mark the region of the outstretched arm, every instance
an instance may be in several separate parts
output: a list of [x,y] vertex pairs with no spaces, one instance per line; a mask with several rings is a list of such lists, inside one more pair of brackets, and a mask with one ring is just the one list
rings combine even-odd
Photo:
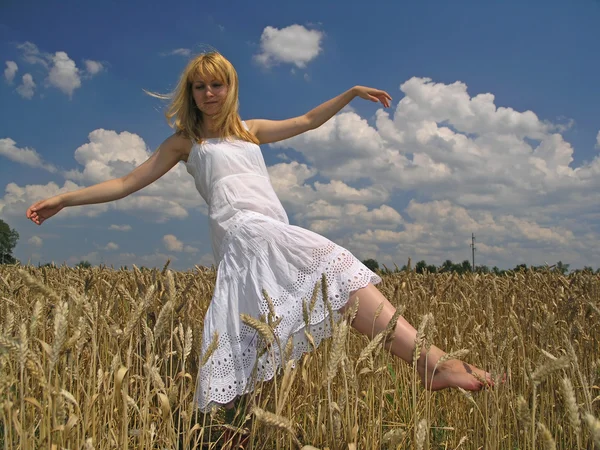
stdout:
[[28,208],[25,216],[40,226],[44,221],[53,216],[67,206],[73,206],[108,202],[123,198],[139,190],[155,181],[169,171],[181,158],[187,145],[192,143],[174,134],[164,141],[148,160],[123,177],[110,180],[91,186],[74,191],[58,195],[35,203]]
[[375,102],[381,102],[384,107],[389,107],[392,99],[390,95],[384,91],[372,88],[361,86],[356,86],[313,109],[304,115],[284,120],[277,121],[261,119],[250,120],[246,121],[252,133],[257,137],[261,144],[276,142],[298,135],[309,130],[317,128],[327,121],[337,113],[354,98],[358,97]]

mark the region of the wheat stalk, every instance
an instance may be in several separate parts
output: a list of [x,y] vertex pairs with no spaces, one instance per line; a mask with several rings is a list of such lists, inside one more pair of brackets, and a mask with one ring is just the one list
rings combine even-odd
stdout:
[[600,420],[595,417],[589,413],[585,413],[584,420],[590,431],[591,436],[596,446],[596,447],[600,448]]
[[60,302],[56,310],[54,325],[54,339],[50,361],[50,371],[54,368],[58,360],[60,352],[65,342],[67,329],[68,303],[66,302]]
[[242,313],[240,315],[242,322],[256,330],[267,344],[268,345],[272,344],[275,338],[274,334],[272,330],[269,325],[249,315]]
[[556,443],[551,433],[543,423],[539,422],[538,425],[538,430],[541,436],[544,447],[544,450],[556,450]]
[[425,419],[421,419],[418,424],[417,426],[416,435],[416,448],[419,450],[423,450],[427,435],[428,431],[428,427],[427,420]]
[[561,380],[561,388],[563,399],[565,403],[566,408],[568,412],[568,418],[571,426],[576,435],[579,435],[581,431],[581,421],[579,413],[579,408],[577,404],[575,393],[571,382],[569,378],[565,377]]
[[403,439],[406,433],[403,429],[399,428],[393,428],[385,433],[382,438],[382,443],[387,444],[388,448],[392,449],[396,449],[396,448],[400,443]]
[[544,379],[551,374],[556,371],[568,367],[570,363],[570,359],[564,355],[554,360],[551,360],[534,371],[531,377],[533,382],[539,384]]
[[273,427],[286,432],[290,435],[296,444],[300,447],[301,445],[296,436],[292,422],[288,419],[284,417],[264,410],[254,405],[251,410],[251,414],[253,414],[259,422],[263,423],[268,426]]
[[209,358],[211,357],[214,352],[218,347],[218,343],[219,339],[218,333],[215,331],[213,334],[212,340],[201,358],[200,363],[200,367],[202,367],[207,363]]
[[346,320],[342,320],[336,327],[332,341],[331,352],[329,357],[326,380],[323,383],[330,383],[336,375],[338,367],[345,353],[345,345],[348,328]]

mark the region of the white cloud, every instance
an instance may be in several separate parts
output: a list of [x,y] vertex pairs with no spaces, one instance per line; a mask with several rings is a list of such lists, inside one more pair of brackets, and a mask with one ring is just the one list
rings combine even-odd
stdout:
[[[127,132],[116,133],[110,130],[99,129],[89,133],[89,143],[84,144],[75,150],[75,160],[83,166],[83,170],[69,170],[64,173],[65,177],[72,180],[89,184],[93,184],[124,176],[132,170],[146,161],[151,155],[143,139],[138,135]],[[187,172],[182,164],[178,164],[160,179],[136,193],[116,202],[113,206],[119,210],[153,212],[153,219],[162,222],[171,218],[184,218],[188,216],[188,210],[200,206],[203,202],[195,187],[193,179]]]
[[342,232],[347,232],[351,230],[363,229],[370,226],[386,229],[394,229],[403,222],[402,216],[398,212],[388,205],[382,205],[378,208],[369,209],[363,205],[350,203],[340,206],[334,206],[323,200],[319,200],[310,204],[302,211],[297,213],[296,217],[300,222],[307,223],[308,228],[318,233],[325,234],[334,234],[338,235]]
[[104,70],[104,66],[101,62],[90,60],[92,59],[84,59],[83,61],[85,64],[85,69],[89,75],[95,75],[103,71]]
[[187,57],[191,56],[191,49],[185,48],[178,48],[167,52],[165,52],[161,53],[161,56],[173,56],[171,55]]
[[300,68],[304,68],[306,64],[318,56],[322,50],[321,43],[324,33],[317,30],[310,30],[300,25],[295,24],[285,28],[279,29],[268,25],[262,32],[260,45],[261,49],[261,53],[255,55],[255,59],[261,64],[267,67],[280,63],[286,63],[293,64]]
[[[73,191],[82,187],[72,182],[67,180],[61,188],[55,182],[50,182],[45,185],[27,185],[22,187],[13,182],[6,184],[4,197],[0,199],[0,214],[8,216],[24,216],[27,209],[30,205],[38,201],[60,194]],[[108,204],[96,204],[73,208],[65,208],[50,220],[60,220],[77,216],[95,217],[108,210]]]
[[168,251],[183,251],[184,244],[173,235],[167,235],[163,236],[163,242]]
[[4,70],[4,74],[5,78],[8,83],[12,83],[16,73],[17,73],[18,69],[18,65],[13,61],[6,61],[6,69]]
[[595,147],[600,149],[600,132],[599,130],[596,138],[596,145]]
[[27,73],[22,76],[22,82],[16,89],[17,91],[23,98],[30,99],[33,97],[36,85],[33,79],[31,74]]
[[97,183],[125,175],[134,168],[144,162],[150,155],[145,143],[141,137],[135,134],[127,132],[117,133],[111,130],[97,129],[88,134],[89,143],[83,144],[75,150],[74,156],[76,161],[84,167],[83,171],[75,170],[66,171],[64,174],[66,178],[89,183]]
[[117,250],[119,249],[119,245],[113,242],[109,242],[104,248],[103,246],[103,250],[114,251],[112,250]]
[[167,250],[172,251],[190,253],[195,253],[199,250],[193,246],[185,245],[175,236],[171,234],[163,236],[163,243],[167,249]]
[[419,190],[420,194],[436,199],[450,199],[463,205],[509,208],[527,204],[548,203],[548,197],[585,196],[587,204],[591,203],[592,187],[600,187],[600,158],[576,168],[572,166],[574,150],[564,138],[529,110],[522,113],[509,108],[495,107],[492,94],[480,94],[472,98],[466,93],[466,85],[459,83],[447,85],[433,83],[428,79],[412,79],[400,86],[407,95],[399,102],[393,118],[382,110],[377,111],[376,129],[355,113],[341,113],[319,128],[272,146],[278,148],[293,148],[302,153],[311,166],[318,167],[321,175],[345,182],[367,179],[388,189]]
[[41,247],[43,244],[43,239],[40,237],[35,235],[28,239],[28,243],[36,247]]
[[[65,51],[58,51],[54,53],[41,52],[36,45],[30,42],[26,42],[16,46],[22,53],[23,60],[30,64],[42,66],[47,74],[45,85],[54,87],[71,97],[76,89],[80,88],[82,75],[86,78],[90,78],[104,70],[106,66],[100,62],[88,59],[84,59],[85,70],[81,71]],[[17,89],[20,93],[23,92],[28,95],[20,94],[27,98],[33,97],[33,89],[35,85],[30,74],[29,78],[24,86]]]
[[209,267],[215,264],[214,255],[211,253],[207,253],[203,255],[202,255],[196,265]]
[[23,59],[30,64],[36,64],[41,65],[48,68],[48,59],[50,55],[41,52],[36,45],[32,43],[27,41],[27,42],[17,45],[17,48],[21,50],[22,52]]
[[375,185],[361,189],[357,189],[337,180],[333,180],[328,183],[315,182],[313,186],[304,183],[317,174],[317,170],[310,168],[306,165],[294,161],[289,163],[279,163],[268,168],[272,184],[280,199],[285,203],[296,206],[305,205],[319,199],[335,204],[343,204],[349,202],[356,202],[370,204],[385,202],[389,197],[389,192],[381,186]]
[[[600,156],[574,167],[574,149],[557,130],[569,129],[542,120],[532,111],[519,112],[509,107],[496,106],[494,95],[487,93],[470,96],[464,83],[434,83],[428,78],[412,78],[400,86],[405,95],[391,114],[379,108],[374,127],[353,111],[341,112],[321,127],[280,143],[272,144],[273,148],[291,148],[301,153],[306,163],[287,162],[269,168],[275,187],[292,216],[315,231],[336,232],[351,246],[372,255],[403,261],[423,255],[438,261],[468,257],[470,233],[475,232],[481,240],[478,250],[496,264],[515,264],[515,257],[533,263],[536,258],[571,260],[589,264],[599,257],[600,232],[597,212],[597,193],[600,188]],[[376,207],[405,193],[410,191],[413,198],[396,222],[374,223],[376,214],[386,215]],[[362,212],[354,206],[371,200],[372,209],[363,210],[365,221],[352,221],[350,211],[360,217]],[[326,196],[336,194],[336,201]]]
[[137,211],[145,213],[147,217],[158,223],[164,223],[170,219],[176,218],[183,219],[188,217],[188,210],[176,200],[169,199],[168,195],[160,196],[155,196],[136,194],[122,199],[118,200],[113,204],[116,209],[130,213]]
[[[493,94],[484,93],[471,96],[463,83],[443,84],[424,78],[412,78],[400,86],[405,95],[392,112],[377,110],[373,125],[349,108],[317,129],[272,146],[276,148],[290,148],[301,154],[302,163],[289,159],[268,168],[272,184],[294,222],[329,236],[356,253],[359,258],[374,257],[388,265],[393,261],[404,264],[409,257],[438,265],[448,258],[456,262],[469,258],[471,232],[477,237],[476,263],[512,267],[517,263],[540,264],[559,260],[581,266],[600,260],[600,235],[597,193],[600,188],[600,156],[575,166],[574,147],[557,131],[560,127],[541,119],[532,111],[519,112],[509,107],[496,106]],[[76,183],[86,185],[122,176],[151,156],[144,141],[136,134],[99,129],[89,134],[89,141],[75,150],[75,158],[80,166],[64,173],[71,189]],[[186,217],[190,208],[198,207],[202,203],[184,166],[178,164],[165,176],[139,193],[117,202],[112,207],[137,214],[144,213],[157,222]],[[0,214],[22,214],[35,193],[57,192],[57,185],[19,187],[12,182],[0,202]],[[169,252],[198,252],[196,248],[186,245],[173,235],[166,235],[162,243]],[[164,264],[168,256],[159,253],[145,258]],[[600,145],[600,132],[595,144]]]
[[52,58],[52,65],[48,77],[49,83],[70,97],[72,97],[74,90],[81,86],[81,80],[79,70],[73,60],[69,58],[66,52],[58,51]]
[[99,73],[103,70],[104,70],[104,65],[101,63],[97,61],[89,60],[84,60],[84,61],[86,68],[86,72],[91,76],[93,76]]
[[495,214],[479,210],[468,210],[449,201],[437,201],[420,203],[413,200],[405,210],[410,220],[405,222],[400,231],[376,229],[369,229],[353,234],[352,241],[367,244],[375,244],[381,248],[388,246],[387,257],[394,256],[394,261],[404,261],[411,255],[414,261],[424,259],[430,263],[440,264],[447,259],[458,261],[470,259],[469,248],[471,233],[476,235],[477,258],[482,257],[478,264],[497,265],[515,265],[520,262],[541,264],[538,258],[545,256],[550,261],[559,259],[570,251],[570,247],[577,242],[576,237],[573,232],[559,225],[542,225],[530,219],[520,218],[513,215]]
[[[79,184],[88,185],[95,184],[112,179],[122,177],[147,160],[151,155],[142,138],[135,134],[127,132],[118,133],[108,130],[99,129],[89,133],[89,142],[75,150],[75,159],[83,166],[83,170],[73,169],[60,173],[68,180],[59,192],[65,192],[80,188]],[[135,214],[161,223],[170,219],[187,217],[191,208],[206,214],[206,207],[195,187],[193,178],[189,175],[182,164],[178,164],[160,179],[136,193],[115,202],[72,208],[67,208],[70,214],[91,216],[113,209]],[[4,208],[4,214],[21,214],[30,204],[24,205],[35,197],[35,201],[47,198],[59,190],[57,184],[20,186],[13,182],[6,186],[7,194],[0,201],[0,211]],[[14,154],[31,164],[44,164],[35,159],[36,152],[17,149],[13,140],[0,140],[2,155],[15,158]],[[57,217],[64,216],[62,211]]]
[[16,146],[16,142],[9,138],[0,139],[0,156],[3,156],[15,162],[37,168],[41,168],[55,174],[57,170],[56,167],[51,164],[45,163],[40,155],[36,150],[29,148],[20,148]]
[[109,228],[110,230],[125,231],[129,231],[133,228],[129,225],[121,225],[111,224]]

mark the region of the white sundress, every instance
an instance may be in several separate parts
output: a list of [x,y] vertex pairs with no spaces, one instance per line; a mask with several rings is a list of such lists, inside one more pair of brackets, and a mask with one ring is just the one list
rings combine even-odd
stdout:
[[[215,138],[193,145],[185,165],[187,170],[194,178],[197,189],[208,205],[212,247],[218,270],[213,296],[205,317],[202,342],[202,355],[206,352],[216,330],[218,334],[218,346],[205,365],[199,368],[195,398],[200,411],[207,412],[215,405],[227,404],[238,396],[253,391],[256,382],[269,380],[288,361],[281,361],[283,350],[291,335],[293,342],[292,358],[296,361],[312,348],[304,332],[303,302],[310,301],[315,285],[325,273],[329,299],[336,321],[340,316],[338,310],[347,304],[351,292],[382,280],[346,249],[318,234],[290,224],[286,213],[274,190],[259,146],[253,143],[231,138]],[[261,353],[258,332],[241,321],[240,314],[246,314],[257,318],[268,315],[269,307],[263,295],[263,289],[269,294],[280,322],[274,330],[282,346],[273,345],[269,351]],[[309,331],[316,345],[331,335],[328,310],[319,291],[316,303],[309,318]]]

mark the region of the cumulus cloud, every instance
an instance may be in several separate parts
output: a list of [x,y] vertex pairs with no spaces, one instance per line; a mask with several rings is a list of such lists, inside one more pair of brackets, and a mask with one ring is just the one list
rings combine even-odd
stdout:
[[22,76],[22,82],[16,89],[17,91],[23,98],[30,99],[33,97],[35,91],[36,85],[31,74],[27,73]]
[[[57,88],[62,92],[72,98],[74,91],[82,86],[82,76],[86,78],[91,78],[105,69],[105,65],[100,62],[89,59],[84,59],[83,62],[85,69],[81,70],[65,51],[58,51],[54,53],[42,52],[34,43],[26,42],[16,46],[21,51],[23,60],[29,64],[42,66],[45,78],[45,85]],[[23,79],[23,84],[16,89],[24,98],[31,98],[35,87],[32,76],[29,73],[28,80]]]
[[416,257],[439,263],[447,259],[459,260],[469,259],[468,251],[472,232],[476,234],[478,242],[477,246],[479,254],[485,255],[484,259],[486,264],[491,265],[514,264],[523,261],[532,262],[531,255],[556,255],[556,260],[561,259],[560,255],[570,251],[570,247],[576,241],[576,237],[572,231],[562,226],[554,224],[540,224],[531,219],[508,214],[493,214],[487,211],[471,210],[458,206],[449,201],[434,201],[422,203],[412,200],[406,210],[407,219],[399,231],[371,229],[353,234],[353,240],[365,243],[392,246],[392,254]]
[[[362,258],[373,257],[387,264],[426,259],[429,263],[440,264],[447,259],[458,261],[470,258],[470,233],[476,233],[478,264],[514,267],[515,263],[541,264],[561,260],[578,267],[600,260],[600,235],[597,193],[600,188],[600,155],[575,165],[575,149],[559,131],[560,127],[542,119],[532,111],[520,111],[498,104],[491,93],[469,94],[464,83],[438,84],[427,78],[411,78],[399,86],[404,96],[393,111],[377,110],[373,124],[348,108],[317,129],[271,146],[280,154],[283,161],[268,168],[271,181],[293,222],[334,239]],[[36,196],[123,176],[151,155],[142,138],[134,134],[98,129],[89,134],[89,140],[74,152],[79,167],[62,173],[68,180],[62,188],[57,185],[19,187],[16,183],[9,184],[0,203],[0,214],[23,214],[27,202]],[[178,164],[165,176],[141,192],[119,201],[110,207],[147,214],[154,222],[186,217],[189,211],[202,203],[184,166]],[[166,235],[162,242],[169,253],[198,252],[172,235]],[[157,262],[159,256],[146,255]],[[302,162],[293,160],[300,153]],[[76,208],[71,213],[85,210]]]
[[[288,163],[280,163],[269,167],[271,182],[278,196],[288,211],[296,221],[316,232],[339,236],[345,232],[370,226],[375,226],[383,228],[396,228],[403,220],[401,215],[393,208],[383,203],[389,199],[390,195],[388,190],[377,184],[363,188],[356,188],[338,180],[332,180],[326,183],[318,181],[309,182],[319,171],[295,161]],[[378,205],[370,210],[367,205]]]
[[215,264],[214,255],[211,253],[207,253],[203,255],[202,255],[198,261],[197,264],[200,266],[204,266],[209,267]]
[[600,132],[599,130],[596,138],[596,148],[599,148],[600,150]]
[[111,224],[109,228],[110,230],[125,231],[129,231],[133,228],[129,225],[121,225]]
[[9,138],[0,139],[0,156],[3,156],[15,162],[37,168],[41,168],[55,174],[57,170],[56,167],[51,164],[44,162],[40,154],[35,150],[27,147],[23,148],[17,147],[15,141]]
[[[83,187],[76,184],[71,181],[66,180],[61,188],[56,183],[50,182],[44,185],[30,185],[20,186],[13,182],[8,183],[5,188],[5,193],[4,197],[0,198],[0,214],[8,216],[24,216],[27,209],[30,205],[38,201],[57,195],[79,189]],[[65,208],[59,214],[52,218],[52,220],[61,220],[78,216],[95,217],[109,209],[108,204],[96,204],[92,205],[87,205],[75,208]]]
[[73,60],[68,57],[67,52],[56,52],[52,59],[52,65],[48,77],[49,83],[53,86],[57,88],[70,97],[72,97],[74,90],[81,86],[81,80],[78,68]]
[[46,53],[42,53],[37,46],[33,43],[27,41],[21,44],[17,44],[17,48],[21,50],[23,59],[30,64],[35,64],[43,66],[48,69],[49,63],[48,64],[49,55]]
[[[60,192],[65,192],[112,179],[122,177],[147,160],[152,154],[141,137],[135,134],[127,132],[118,133],[110,130],[99,129],[88,134],[89,141],[75,150],[75,159],[83,168],[60,171],[67,180]],[[159,223],[175,218],[187,218],[191,209],[196,209],[206,214],[206,207],[195,187],[193,179],[187,172],[182,164],[178,164],[160,179],[136,193],[115,202],[67,209],[85,215],[97,214],[111,209],[115,209],[150,219]],[[0,205],[4,205],[6,214],[22,214],[19,208],[32,199],[32,195],[25,195],[25,192],[35,192],[36,201],[54,194],[59,188],[53,183],[50,191],[46,190],[48,185],[31,185],[23,187],[14,182],[7,184],[7,194],[0,201]],[[2,139],[0,143],[0,154],[14,160],[50,170],[37,153],[30,149],[18,149],[12,139]],[[58,217],[64,216],[63,211]]]
[[6,66],[7,66],[4,71],[4,75],[6,80],[9,84],[12,83],[15,76],[18,70],[18,65],[13,61],[6,61]]
[[[428,78],[411,78],[399,86],[405,95],[392,113],[378,109],[374,126],[352,111],[342,112],[319,128],[271,146],[277,149],[291,148],[301,153],[306,163],[302,165],[292,162],[271,167],[274,184],[292,215],[313,229],[326,230],[338,226],[352,234],[348,244],[372,255],[404,261],[409,257],[427,256],[440,262],[450,257],[467,259],[471,231],[483,239],[477,249],[497,264],[513,264],[516,257],[529,260],[554,257],[589,263],[598,258],[598,245],[589,246],[589,241],[600,244],[598,224],[597,192],[600,187],[600,156],[578,166],[574,165],[574,148],[558,131],[564,127],[542,120],[532,111],[518,111],[510,107],[496,106],[494,94],[484,93],[470,96],[464,83],[438,84]],[[387,226],[341,220],[338,225],[329,222],[332,218],[317,218],[314,208],[333,214],[335,208],[314,199],[325,198],[333,192],[348,199],[342,208],[371,200],[373,208],[365,213],[369,218],[382,202],[409,194],[414,198],[401,213],[401,218]],[[330,179],[328,183],[310,182],[312,177]],[[588,245],[580,245],[585,234]]]
[[[148,149],[143,139],[138,135],[127,132],[118,133],[111,130],[98,129],[88,135],[89,141],[75,150],[75,159],[84,169],[75,169],[64,172],[65,178],[88,184],[93,184],[124,176],[136,167],[142,164],[150,157],[152,152]],[[160,179],[136,193],[116,202],[113,207],[123,210],[151,212],[155,214],[154,218],[159,222],[163,222],[171,218],[187,218],[189,209],[198,207],[203,203],[194,185],[193,179],[186,171],[183,165],[178,164]]]
[[103,250],[114,251],[112,250],[117,250],[119,249],[119,245],[113,242],[109,242],[106,246],[103,247]]
[[28,239],[28,243],[36,247],[41,247],[43,244],[43,239],[40,237],[35,235]]
[[507,208],[548,203],[549,196],[555,198],[576,195],[590,196],[590,186],[600,187],[600,178],[594,178],[600,169],[600,158],[576,168],[572,166],[574,148],[531,111],[520,112],[494,105],[492,94],[480,94],[471,98],[462,82],[446,85],[413,78],[400,86],[406,95],[398,104],[393,118],[386,112],[379,110],[376,115],[376,126],[372,127],[356,113],[349,112],[340,114],[321,127],[273,146],[277,148],[293,148],[302,153],[311,166],[317,168],[322,175],[346,182],[367,179],[388,189],[416,190],[421,194],[437,200],[450,199],[464,206],[495,208]]
[[195,253],[199,250],[197,248],[187,245],[186,245],[175,236],[171,234],[163,236],[163,243],[167,249],[167,250],[171,251],[191,253]]
[[104,66],[101,62],[90,60],[84,60],[84,63],[86,67],[86,71],[88,75],[93,76],[99,73],[103,70],[104,70]]
[[163,242],[167,250],[174,251],[182,251],[184,246],[183,242],[179,241],[174,235],[167,235],[163,236]]
[[310,204],[304,211],[297,212],[296,216],[298,220],[307,224],[308,228],[318,233],[339,236],[340,232],[374,226],[380,229],[389,228],[394,229],[403,222],[402,216],[394,209],[387,205],[382,205],[378,208],[369,209],[363,205],[350,203],[342,206],[335,206],[321,200]]
[[322,50],[321,45],[324,33],[320,31],[308,29],[300,25],[296,24],[280,29],[268,25],[262,32],[260,46],[261,52],[255,56],[255,60],[262,65],[267,67],[281,63],[293,64],[299,68],[303,68],[320,54]]

